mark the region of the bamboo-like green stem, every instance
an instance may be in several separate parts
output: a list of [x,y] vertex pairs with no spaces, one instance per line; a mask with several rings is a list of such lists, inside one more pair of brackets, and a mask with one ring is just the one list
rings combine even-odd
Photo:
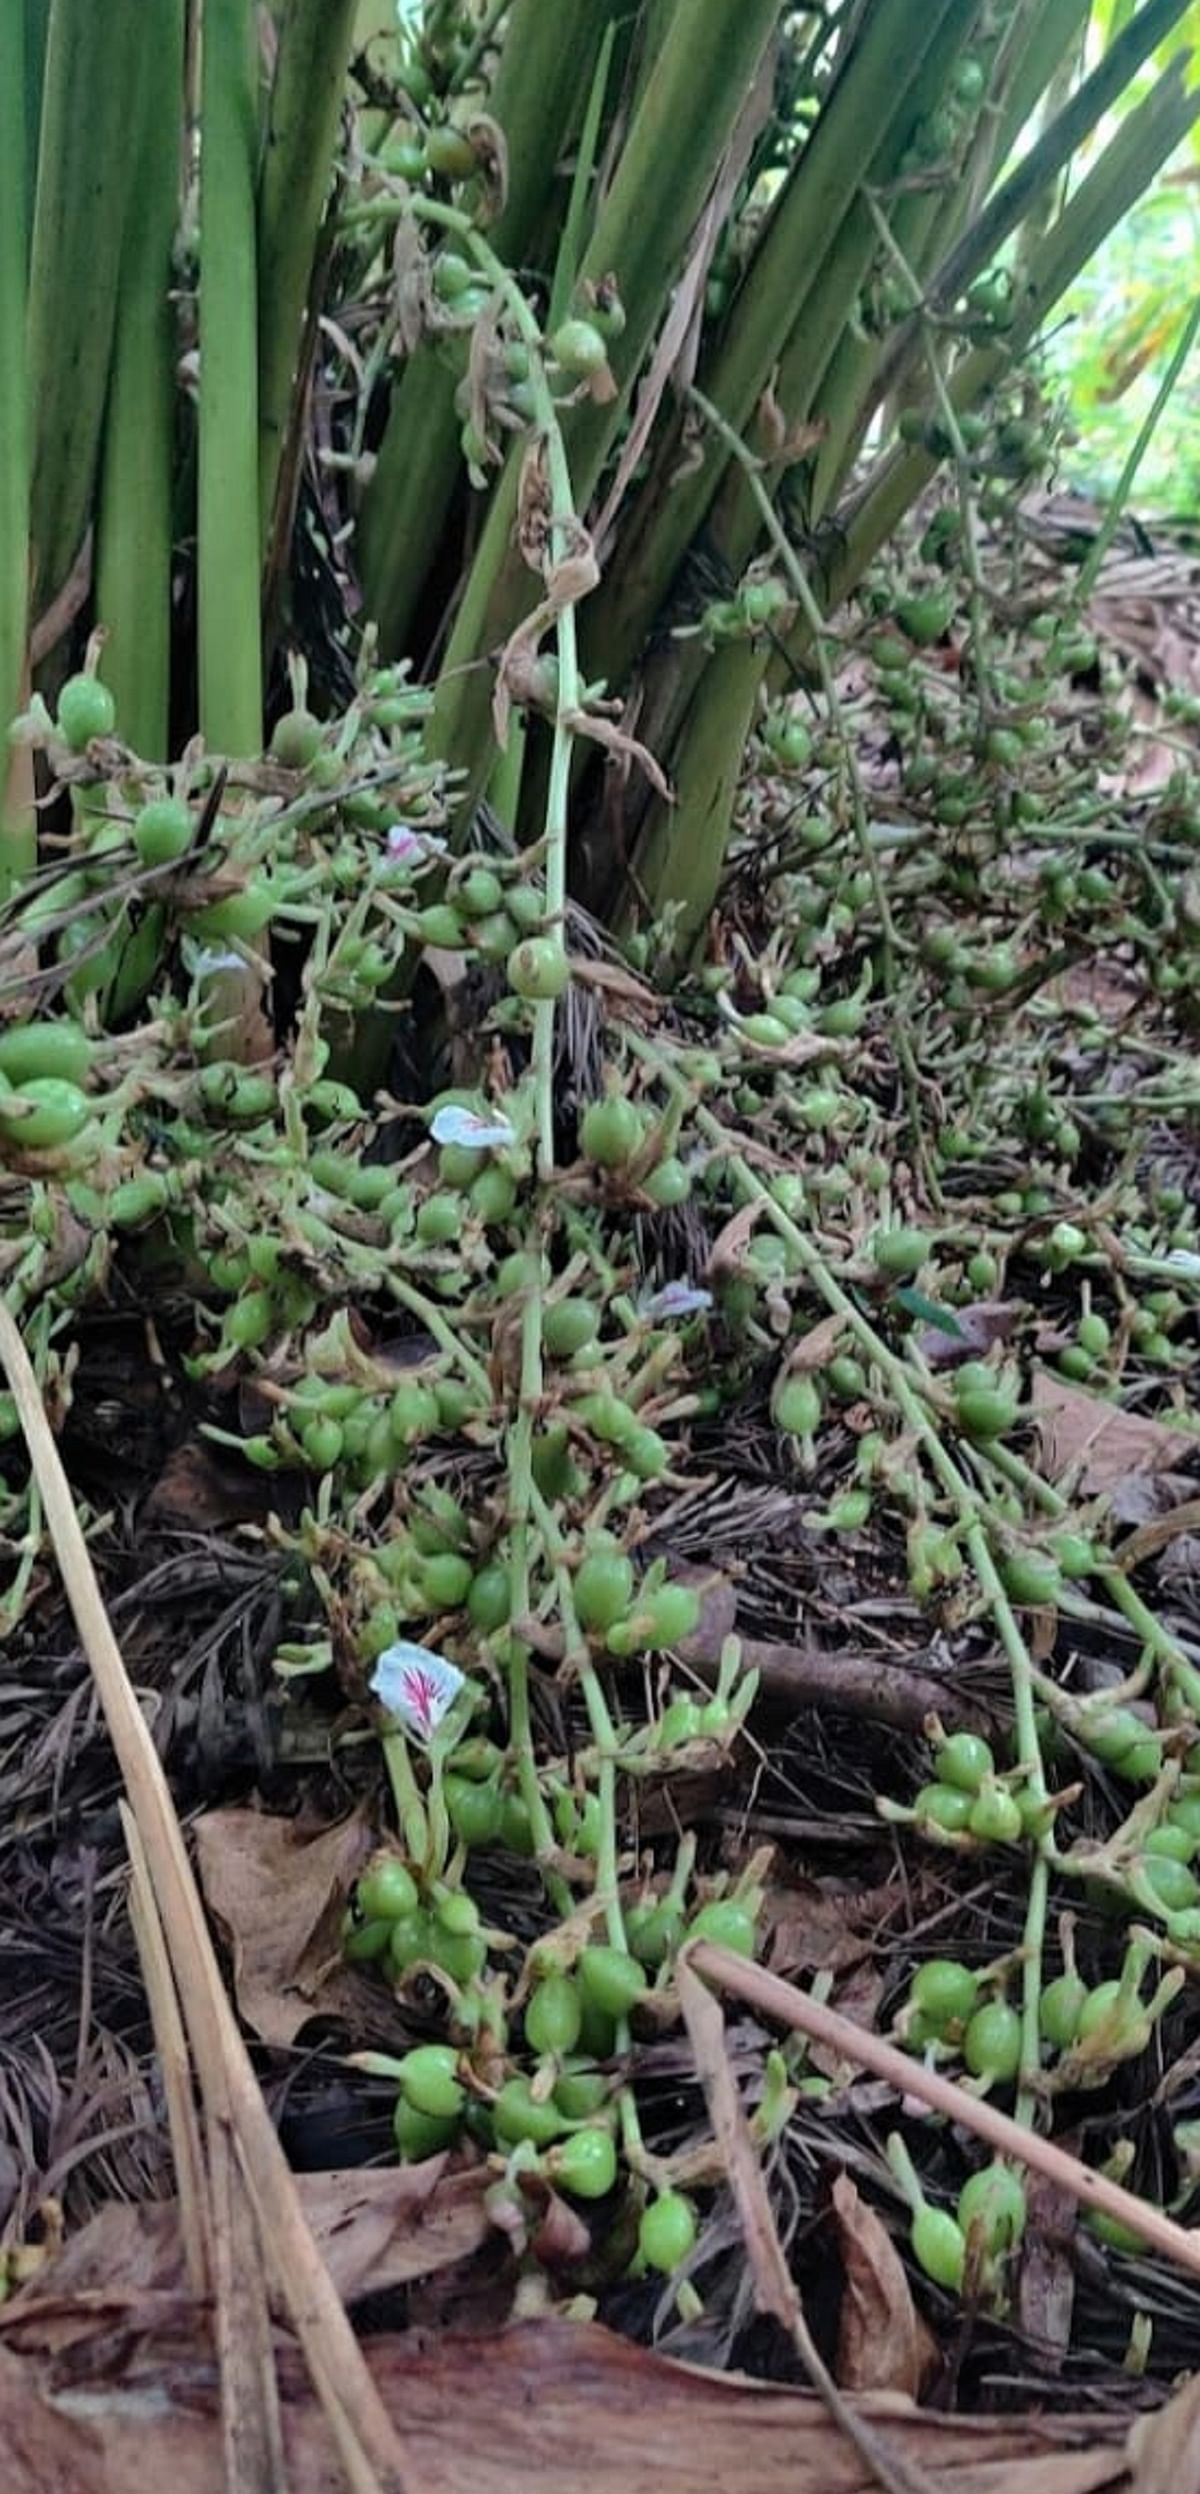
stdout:
[[166,759],[169,737],[176,334],[171,298],[172,258],[179,206],[184,33],[184,0],[149,0],[135,119],[136,198],[125,221],[111,379],[106,411],[97,512],[96,612],[108,633],[104,673],[115,698],[122,737],[145,759]]
[[[26,338],[27,228],[26,218],[25,29],[23,5],[0,10],[0,445],[0,735],[6,739],[8,724],[22,705],[27,639],[29,443]],[[0,769],[0,900],[15,878],[29,871],[37,857],[33,811],[20,805],[15,787],[9,793],[9,759],[6,740]]]
[[[1007,13],[998,58],[1002,95],[998,133],[997,163],[1006,163],[1060,66],[1085,31],[1091,12],[1091,0],[1021,0]],[[1166,0],[1166,5],[1178,7],[1178,0]]]
[[1097,582],[1102,565],[1131,498],[1138,471],[1190,355],[1200,328],[1200,296],[1196,296],[1182,325],[1153,400],[1127,454],[1116,487],[1107,502],[1099,528],[1070,590],[1069,611],[1077,615],[1082,614]]
[[[363,497],[358,529],[359,556],[368,611],[379,625],[381,654],[392,656],[406,648],[426,581],[439,552],[461,468],[460,423],[454,407],[456,379],[432,345],[422,344],[410,355],[394,391],[373,474]],[[579,96],[618,0],[560,0],[550,9],[543,0],[514,0],[487,109],[504,133],[508,182],[505,203],[487,238],[499,260],[518,266],[528,252],[561,179],[558,169],[578,115]]]
[[201,729],[210,749],[237,756],[257,753],[262,743],[262,700],[257,398],[257,301],[254,194],[257,157],[256,70],[253,14],[242,0],[205,0],[201,84],[200,235],[200,358],[197,551],[199,704]]
[[[563,416],[564,435],[577,505],[585,509],[620,424],[640,365],[661,318],[664,291],[676,274],[778,16],[777,0],[741,0],[737,9],[677,9],[644,90],[580,271],[582,281],[618,277],[627,326],[611,357],[617,393],[607,405],[588,401]],[[522,446],[516,446],[499,481],[442,670],[431,733],[433,750],[449,755],[467,774],[465,809],[468,817],[492,766],[490,681],[478,661],[503,643],[530,605],[530,577],[511,538]],[[686,149],[676,143],[680,131],[688,132]]]
[[39,133],[40,129],[50,6],[50,0],[24,0],[24,52],[23,79],[25,102],[22,159],[24,166],[25,192],[22,215],[27,252],[33,226]]
[[29,380],[33,425],[30,525],[32,552],[32,608],[35,619],[63,586],[80,551],[92,503],[114,327],[120,257],[135,169],[134,152],[127,143],[128,97],[137,91],[140,50],[146,39],[144,0],[112,0],[102,9],[92,0],[52,0],[48,28],[30,271]]
[[547,316],[547,328],[550,335],[569,312],[582,259],[595,179],[596,161],[609,81],[612,70],[615,28],[610,21],[602,38],[584,113],[569,196],[561,230]]
[[718,890],[729,839],[734,802],[767,655],[764,647],[748,641],[732,642],[715,652],[697,685],[679,734],[672,804],[654,804],[637,855],[637,876],[657,915],[672,910],[679,949],[688,951],[700,936]]
[[438,552],[461,469],[460,422],[455,411],[456,378],[433,345],[424,341],[414,349],[394,387],[388,417],[359,516],[357,538],[366,608],[378,628],[380,653],[387,660],[406,650],[428,576]]
[[[926,291],[929,308],[947,312],[1053,186],[1137,73],[1183,14],[1189,0],[1148,0],[993,194],[937,270]],[[1014,101],[1002,125],[998,158],[1002,162],[1038,97],[1072,46],[1087,13],[1086,0],[1043,0],[1022,47],[1014,85]],[[890,390],[921,346],[915,329],[905,325],[889,343],[881,374],[881,390]]]
[[333,172],[347,70],[354,38],[357,0],[287,0],[280,29],[277,63],[269,102],[258,199],[258,492],[260,529],[264,548],[270,537],[277,486],[289,427],[294,421],[298,363],[321,222]]
[[[882,179],[894,166],[912,131],[915,92],[930,61],[937,66],[947,20],[954,14],[965,32],[975,9],[964,12],[954,0],[934,0],[915,23],[910,0],[877,0],[774,209],[741,287],[729,322],[698,376],[701,388],[739,434],[744,434],[791,338],[815,384],[839,336],[870,257],[871,233],[855,198],[868,166]],[[711,440],[698,460],[666,487],[666,477],[677,463],[677,445],[666,447],[631,520],[627,556],[595,600],[584,645],[587,670],[622,683],[688,546],[704,519],[726,466],[722,444]],[[935,92],[948,72],[938,65]]]
[[[1200,93],[1185,88],[1177,61],[1119,128],[1064,209],[1031,262],[1019,290],[1017,317],[1002,347],[978,346],[965,356],[951,378],[950,393],[958,412],[972,407],[1027,347],[1056,301],[1083,268],[1106,235],[1144,191],[1200,114]],[[876,554],[933,475],[937,462],[922,447],[907,445],[885,453],[868,476],[850,511],[831,571],[827,604],[831,610],[853,592]],[[801,658],[807,633],[797,632],[788,643],[790,656]]]
[[[882,938],[881,950],[883,974],[889,993],[894,987],[896,936],[886,878],[879,853],[871,838],[866,801],[851,730],[846,722],[825,642],[823,619],[806,572],[773,504],[756,459],[716,409],[695,387],[688,393],[708,424],[717,430],[742,473],[762,529],[811,629],[813,654],[829,722],[841,732],[855,835],[860,857],[870,877]],[[894,1029],[916,1152],[930,1191],[937,1200],[937,1180],[925,1148],[920,1112],[919,1081],[911,1037],[902,1009],[893,1001]]]

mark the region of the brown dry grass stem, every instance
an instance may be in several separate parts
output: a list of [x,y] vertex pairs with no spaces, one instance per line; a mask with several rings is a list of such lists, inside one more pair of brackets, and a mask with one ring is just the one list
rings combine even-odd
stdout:
[[[257,2234],[258,2260],[272,2275],[305,2357],[353,2494],[402,2494],[404,2476],[398,2439],[314,2240],[230,2005],[166,1778],[114,1635],[28,1355],[11,1313],[0,1304],[0,1359],[14,1398],[72,1613],[88,1660],[135,1820],[203,2101],[210,2147],[210,2182],[226,2160],[229,2168],[214,2214],[217,2221],[237,2203]],[[268,2401],[259,2418],[261,2451],[279,2447]],[[226,2457],[235,2469],[251,2454],[230,2448],[228,2411]],[[220,2300],[223,2247],[214,2244],[214,2271]]]
[[1200,2230],[1187,2230],[1161,2210],[1088,2167],[1056,2143],[1025,2128],[988,2101],[817,2001],[783,1978],[704,1941],[687,1950],[687,1962],[712,1986],[741,2000],[762,2015],[797,2031],[893,2086],[900,2096],[915,2100],[971,2132],[995,2152],[1019,2162],[1068,2192],[1072,2198],[1139,2233],[1148,2248],[1200,2277]]

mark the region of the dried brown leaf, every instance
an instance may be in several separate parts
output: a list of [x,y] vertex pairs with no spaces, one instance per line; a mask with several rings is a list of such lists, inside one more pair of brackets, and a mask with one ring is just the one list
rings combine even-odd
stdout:
[[1047,1472],[1052,1481],[1072,1473],[1081,1491],[1093,1495],[1113,1491],[1135,1474],[1161,1472],[1178,1463],[1186,1444],[1179,1432],[1148,1416],[1127,1412],[1082,1388],[1068,1384],[1045,1369],[1034,1369],[1030,1401]]
[[[405,2452],[404,2483],[415,2494],[555,2494],[584,2480],[592,2494],[772,2494],[868,2494],[871,2474],[817,2399],[787,2388],[668,2361],[590,2324],[555,2318],[486,2335],[378,2336],[364,2345],[374,2382],[395,2422]],[[118,2489],[163,2481],[174,2494],[210,2494],[223,2482],[219,2420],[204,2387],[212,2356],[203,2312],[191,2332],[157,2344],[114,2331],[103,2348],[89,2349],[84,2399],[71,2411],[62,2382],[39,2360],[0,2351],[0,2426],[9,2483],[25,2494],[118,2494]],[[1096,2494],[1125,2484],[1118,2418],[1054,2416],[966,2418],[923,2413],[891,2393],[854,2401],[856,2417],[878,2419],[894,2451],[942,2494]],[[331,2494],[340,2477],[325,2420],[286,2353],[282,2364],[289,2494]]]
[[267,1516],[274,1501],[265,1474],[252,1474],[248,1468],[199,1438],[185,1439],[170,1451],[142,1509],[144,1519],[162,1524],[176,1523],[196,1533]]
[[[541,639],[567,607],[581,600],[598,584],[600,575],[590,537],[579,523],[575,523],[571,550],[546,570],[546,595],[512,633],[499,658],[492,705],[494,734],[501,751],[506,750],[509,712],[513,701],[527,697],[534,683],[533,672]],[[536,539],[538,568],[543,568],[548,542],[548,516],[534,492],[531,513],[536,504],[537,519],[520,522],[522,548],[527,562],[532,560],[531,549]]]
[[482,177],[483,195],[474,212],[479,223],[484,226],[494,223],[502,214],[508,197],[509,181],[507,141],[502,127],[490,114],[476,113],[466,122],[466,134],[476,154],[478,172]]
[[523,560],[531,570],[542,573],[549,536],[552,500],[544,441],[536,435],[528,444],[523,454],[518,481],[516,526],[516,539]]
[[776,394],[774,375],[762,392],[755,411],[756,431],[761,440],[765,461],[771,465],[793,465],[803,460],[825,440],[828,428],[825,419],[801,422],[789,429],[784,410]]
[[563,722],[575,735],[597,743],[626,764],[636,763],[659,795],[667,802],[673,802],[673,792],[656,759],[646,747],[616,724],[594,711],[574,710],[563,714]]
[[1020,1302],[982,1301],[953,1309],[959,1331],[954,1335],[935,1325],[922,1328],[917,1338],[920,1355],[930,1367],[946,1367],[967,1359],[981,1357],[994,1343],[1008,1341],[1022,1320],[1024,1310]]
[[1119,1564],[1127,1573],[1183,1536],[1191,1535],[1200,1530],[1200,1498],[1193,1497],[1171,1507],[1166,1513],[1142,1526],[1127,1537],[1118,1547],[1115,1554]]
[[665,1009],[665,998],[621,964],[572,954],[569,966],[575,984],[597,989],[609,1002],[634,1007],[637,1020],[651,1022],[659,1018]]
[[455,2265],[477,2251],[493,2230],[483,2204],[490,2177],[485,2166],[447,2174],[443,2156],[414,2165],[317,2173],[297,2177],[304,2209],[335,2284],[347,2303],[405,2284]]
[[819,1971],[844,1972],[870,1956],[883,1926],[898,1913],[895,1887],[848,1891],[826,1889],[807,1879],[767,1884],[763,1910],[768,1939],[764,1959],[772,1971],[789,1979]]
[[[443,2156],[414,2165],[301,2174],[296,2181],[304,2211],[338,2291],[346,2303],[409,2283],[468,2259],[492,2232],[483,2204],[490,2177],[483,2166],[447,2175]],[[90,2335],[100,2313],[103,2327],[110,2327],[114,2301],[134,2309],[154,2297],[181,2296],[187,2283],[178,2211],[175,2202],[113,2203],[103,2206],[41,2270],[19,2299],[20,2344],[25,2348],[60,2348],[73,2337]]]
[[916,2312],[903,2263],[878,2215],[862,2201],[850,2176],[841,2173],[834,2181],[831,2196],[844,2272],[844,2289],[840,2313],[836,2373],[842,2387],[854,2390],[892,2389],[916,2399],[939,2362],[935,2340]]
[[673,1559],[670,1568],[672,1579],[690,1584],[700,1598],[700,1614],[695,1628],[690,1635],[680,1640],[677,1650],[681,1659],[688,1663],[713,1665],[718,1659],[725,1641],[736,1630],[737,1602],[735,1589],[727,1576],[714,1567]]
[[606,550],[616,516],[645,450],[671,376],[677,371],[684,386],[694,377],[695,347],[698,337],[697,315],[702,303],[717,232],[710,202],[697,233],[697,239],[672,298],[667,316],[639,388],[630,429],[613,482],[596,525],[597,543]]
[[774,73],[776,46],[772,42],[764,50],[719,167],[715,184],[698,220],[688,257],[671,297],[666,319],[641,383],[617,471],[596,526],[597,545],[606,552],[617,514],[640,464],[669,382],[682,392],[694,381],[698,361],[706,287],[716,247],[740,188],[754,145],[774,110]]
[[1165,2407],[1150,2416],[1137,2419],[1130,2431],[1128,2448],[1131,2471],[1130,2494],[1200,2494],[1200,2373],[1193,2374]]
[[711,1280],[737,1274],[744,1260],[744,1255],[760,1216],[761,1205],[757,1198],[739,1208],[723,1226],[712,1243],[706,1268],[705,1278]]
[[[1185,1473],[1166,1470],[1152,1474],[1133,1475],[1116,1486],[1107,1500],[1108,1512],[1113,1522],[1136,1529],[1165,1516],[1194,1495],[1194,1480]],[[1179,1449],[1181,1458],[1187,1454],[1186,1439]]]
[[539,642],[549,620],[545,605],[540,605],[513,633],[501,654],[498,664],[492,700],[493,731],[500,751],[506,751],[510,716],[513,705],[545,712],[547,706],[543,682],[539,670]]
[[351,2016],[362,2002],[361,1979],[342,1961],[339,1945],[340,1918],[355,1874],[373,1847],[365,1816],[359,1812],[313,1837],[293,1822],[248,1809],[232,1808],[207,1813],[196,1822],[194,1831],[199,1877],[209,1909],[223,1926],[232,1948],[235,1995],[244,2021],[266,2042],[289,2045],[312,2016]]
[[499,318],[503,299],[496,293],[491,297],[472,327],[469,343],[467,381],[469,396],[469,418],[484,445],[489,464],[500,465],[503,455],[489,432],[489,412],[488,380],[499,346]]
[[591,537],[577,520],[572,526],[570,547],[546,572],[547,597],[555,616],[589,595],[599,583],[600,572]]
[[789,1375],[819,1373],[827,1367],[844,1330],[845,1320],[840,1313],[835,1313],[820,1320],[799,1337],[788,1356],[785,1366]]
[[1032,2172],[1026,2176],[1027,2226],[1018,2279],[1018,2313],[1020,2329],[1037,2353],[1038,2368],[1050,2373],[1060,2372],[1071,2343],[1076,2281],[1073,2241],[1078,2216],[1071,2196],[1046,2176]]
[[397,338],[405,356],[411,355],[424,335],[429,320],[431,293],[427,258],[419,229],[412,218],[405,216],[397,222],[392,245],[392,296]]

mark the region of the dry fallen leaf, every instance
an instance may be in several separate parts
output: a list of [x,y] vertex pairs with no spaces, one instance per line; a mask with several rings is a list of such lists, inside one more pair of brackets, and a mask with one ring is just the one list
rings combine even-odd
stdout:
[[948,1367],[985,1355],[994,1343],[1008,1341],[1016,1330],[1025,1312],[1021,1302],[982,1300],[952,1310],[957,1330],[951,1334],[940,1327],[931,1325],[920,1330],[917,1336],[917,1347],[922,1358],[932,1367]]
[[[620,2340],[596,2324],[553,2319],[481,2336],[380,2335],[364,2345],[372,2375],[398,2430],[412,2494],[559,2494],[585,2479],[590,2494],[771,2494],[869,2494],[870,2474],[816,2397],[670,2361]],[[26,2494],[118,2494],[131,2486],[167,2483],[173,2494],[208,2494],[224,2482],[220,2422],[205,2314],[161,2342],[120,2330],[85,2350],[77,2383],[69,2367],[0,2351],[0,2430],[8,2484]],[[943,2494],[1100,2494],[1126,2487],[1119,2421],[1054,2415],[968,2419],[920,2413],[908,2401],[885,2392],[854,2400],[855,2414],[885,2431],[893,2452]],[[279,2364],[289,2494],[331,2494],[341,2482],[327,2428],[292,2350],[284,2346]]]
[[846,2282],[840,2311],[836,2376],[844,2389],[893,2389],[916,2399],[938,2364],[938,2347],[916,2311],[903,2264],[878,2215],[862,2201],[849,2175],[838,2174],[831,2194]]
[[727,1575],[711,1565],[705,1566],[672,1557],[670,1563],[671,1579],[689,1583],[700,1599],[700,1615],[695,1629],[678,1643],[677,1651],[681,1660],[692,1665],[713,1665],[718,1661],[725,1639],[736,1631],[737,1599],[735,1589]]
[[1166,2406],[1151,2415],[1138,2418],[1130,2431],[1128,2449],[1131,2472],[1130,2494],[1200,2494],[1200,2372],[1192,2375]]
[[1046,2176],[1030,2172],[1026,2178],[1027,2226],[1018,2279],[1018,2312],[1020,2329],[1036,2352],[1038,2369],[1048,2375],[1060,2372],[1070,2347],[1077,2274],[1071,2250],[1077,2221],[1076,2204],[1065,2190]]
[[185,1439],[172,1449],[143,1505],[143,1518],[160,1524],[179,1525],[193,1532],[213,1531],[224,1525],[264,1519],[279,1496],[271,1491],[266,1474],[256,1472],[197,1437]]
[[705,1273],[706,1280],[719,1280],[739,1273],[745,1260],[745,1253],[761,1213],[761,1203],[755,1199],[740,1207],[725,1223],[712,1242]]
[[[484,2165],[447,2175],[444,2156],[420,2164],[302,2174],[296,2180],[304,2211],[339,2293],[346,2303],[415,2281],[470,2257],[492,2231],[483,2203],[490,2178]],[[148,2298],[182,2297],[186,2283],[184,2251],[175,2201],[105,2204],[39,2271],[30,2289],[12,2307],[21,2347],[59,2346],[67,2335],[89,2334],[96,2321],[96,2301],[103,2297],[104,2326],[110,2326],[113,2305],[144,2306]],[[74,2301],[79,2309],[73,2332],[63,2309]]]
[[373,2002],[377,1991],[340,1958],[340,1920],[355,1873],[372,1851],[372,1837],[360,1813],[312,1836],[294,1822],[248,1809],[230,1808],[202,1815],[194,1829],[199,1878],[209,1909],[222,1925],[232,1947],[234,1990],[243,2021],[266,2042],[289,2045],[312,2017],[343,2017],[361,2027],[364,1995]]
[[1192,1497],[1172,1506],[1162,1515],[1146,1523],[1127,1537],[1119,1546],[1115,1554],[1119,1564],[1127,1573],[1180,1539],[1194,1535],[1200,1527],[1200,1498]]
[[820,1970],[842,1972],[869,1957],[878,1943],[880,1928],[900,1911],[893,1886],[866,1890],[823,1887],[815,1881],[792,1878],[768,1881],[763,1908],[765,1938],[764,1960],[774,1972],[790,1978]]
[[1092,1496],[1113,1490],[1134,1474],[1161,1472],[1178,1463],[1188,1443],[1179,1432],[1151,1418],[1125,1411],[1084,1389],[1066,1383],[1045,1369],[1034,1369],[1031,1394],[1032,1411],[1048,1476],[1055,1481],[1072,1472],[1081,1491]]
[[845,1329],[845,1320],[839,1312],[821,1319],[802,1334],[792,1346],[785,1364],[788,1375],[802,1375],[822,1372],[827,1367]]

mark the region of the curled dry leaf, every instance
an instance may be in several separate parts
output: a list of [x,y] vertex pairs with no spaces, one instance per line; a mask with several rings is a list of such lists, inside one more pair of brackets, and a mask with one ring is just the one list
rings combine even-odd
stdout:
[[660,796],[667,802],[673,802],[673,792],[658,763],[647,747],[598,712],[580,709],[563,713],[563,724],[576,735],[595,742],[626,764],[635,762]]
[[502,213],[507,202],[509,183],[507,142],[502,127],[490,114],[476,113],[466,123],[466,133],[477,158],[477,174],[482,177],[483,195],[474,212],[480,225],[485,226],[495,222]]
[[699,1596],[700,1614],[696,1627],[690,1635],[680,1640],[676,1650],[681,1660],[691,1664],[713,1664],[718,1660],[726,1638],[735,1632],[737,1619],[737,1602],[735,1589],[727,1575],[710,1565],[703,1565],[672,1557],[670,1561],[671,1579],[690,1584]]
[[[596,588],[600,575],[590,537],[578,522],[574,522],[571,550],[545,571],[546,595],[510,636],[498,660],[492,705],[493,729],[500,751],[506,750],[509,716],[513,702],[528,698],[536,682],[533,673],[541,640],[567,607],[578,602]],[[531,500],[528,534],[522,533],[522,550],[531,567],[543,569],[549,538],[549,510],[536,497]]]
[[[244,2022],[266,2042],[287,2045],[314,2016],[361,2020],[364,1980],[340,1958],[340,1920],[354,1876],[372,1850],[372,1837],[360,1812],[311,1838],[294,1822],[246,1809],[228,1808],[203,1815],[194,1827],[198,1874],[208,1907],[226,1932],[232,1951],[235,1996]],[[367,1997],[374,2003],[378,1987],[369,1987]]]
[[705,1271],[705,1280],[717,1280],[737,1274],[743,1265],[746,1249],[757,1225],[762,1207],[757,1197],[740,1207],[723,1226],[713,1241]]
[[469,418],[484,445],[489,464],[501,464],[502,453],[489,433],[488,420],[490,411],[487,385],[489,374],[499,349],[499,332],[498,319],[501,303],[499,296],[493,296],[473,326],[469,343],[467,378],[469,397]]
[[598,991],[610,1012],[616,1012],[640,1025],[651,1025],[660,1018],[665,1008],[663,998],[622,964],[571,954],[569,963],[573,984]]
[[804,1375],[822,1372],[836,1352],[839,1341],[845,1329],[845,1321],[841,1313],[834,1313],[820,1320],[799,1337],[783,1364],[788,1375]]
[[[484,2204],[489,2179],[485,2167],[447,2174],[444,2156],[416,2165],[300,2174],[296,2183],[308,2222],[339,2293],[346,2303],[411,2283],[470,2258],[493,2231]],[[153,2311],[153,2299],[184,2299],[187,2281],[178,2210],[175,2202],[107,2203],[72,2236],[10,2307],[10,2340],[25,2350],[51,2352],[113,2326],[114,2309]]]
[[1200,1532],[1200,1498],[1192,1497],[1172,1506],[1163,1514],[1148,1522],[1132,1533],[1120,1544],[1115,1555],[1120,1565],[1128,1572],[1177,1541]]
[[404,217],[397,223],[392,244],[392,300],[398,341],[405,355],[411,355],[419,344],[428,324],[432,300],[427,259],[419,230],[412,218]]
[[266,1477],[225,1452],[194,1436],[172,1448],[141,1509],[144,1521],[185,1527],[193,1533],[214,1530],[226,1524],[264,1519],[275,1502]]
[[530,440],[523,454],[518,481],[516,531],[517,542],[523,560],[529,568],[540,573],[543,568],[549,537],[552,502],[543,438],[539,434]]
[[854,2390],[892,2389],[915,2399],[938,2366],[938,2350],[929,2330],[916,2312],[903,2263],[878,2215],[864,2203],[848,2174],[837,2176],[831,2194],[844,2273],[844,2289],[840,2313],[836,2375],[842,2387]]
[[994,1343],[1008,1341],[1019,1325],[1025,1312],[1019,1301],[979,1301],[954,1309],[958,1332],[952,1335],[940,1327],[930,1325],[922,1329],[917,1338],[917,1346],[923,1359],[932,1367],[947,1367],[984,1356]]
[[1045,1369],[1034,1370],[1030,1400],[1047,1472],[1052,1481],[1071,1473],[1082,1491],[1093,1496],[1116,1489],[1133,1475],[1162,1472],[1177,1464],[1189,1443],[1179,1432],[1152,1418],[1125,1411],[1084,1389],[1068,1384]]
[[1130,2494],[1200,2494],[1200,2373],[1193,2374],[1165,2407],[1150,2416],[1137,2419],[1129,2434],[1128,2453],[1131,2473]]
[[1060,2373],[1071,2343],[1076,2281],[1073,2240],[1077,2219],[1076,2206],[1069,2194],[1043,2174],[1031,2173],[1026,2176],[1027,2226],[1018,2276],[1018,2316],[1020,2328],[1036,2351],[1039,2369],[1048,2375]]

